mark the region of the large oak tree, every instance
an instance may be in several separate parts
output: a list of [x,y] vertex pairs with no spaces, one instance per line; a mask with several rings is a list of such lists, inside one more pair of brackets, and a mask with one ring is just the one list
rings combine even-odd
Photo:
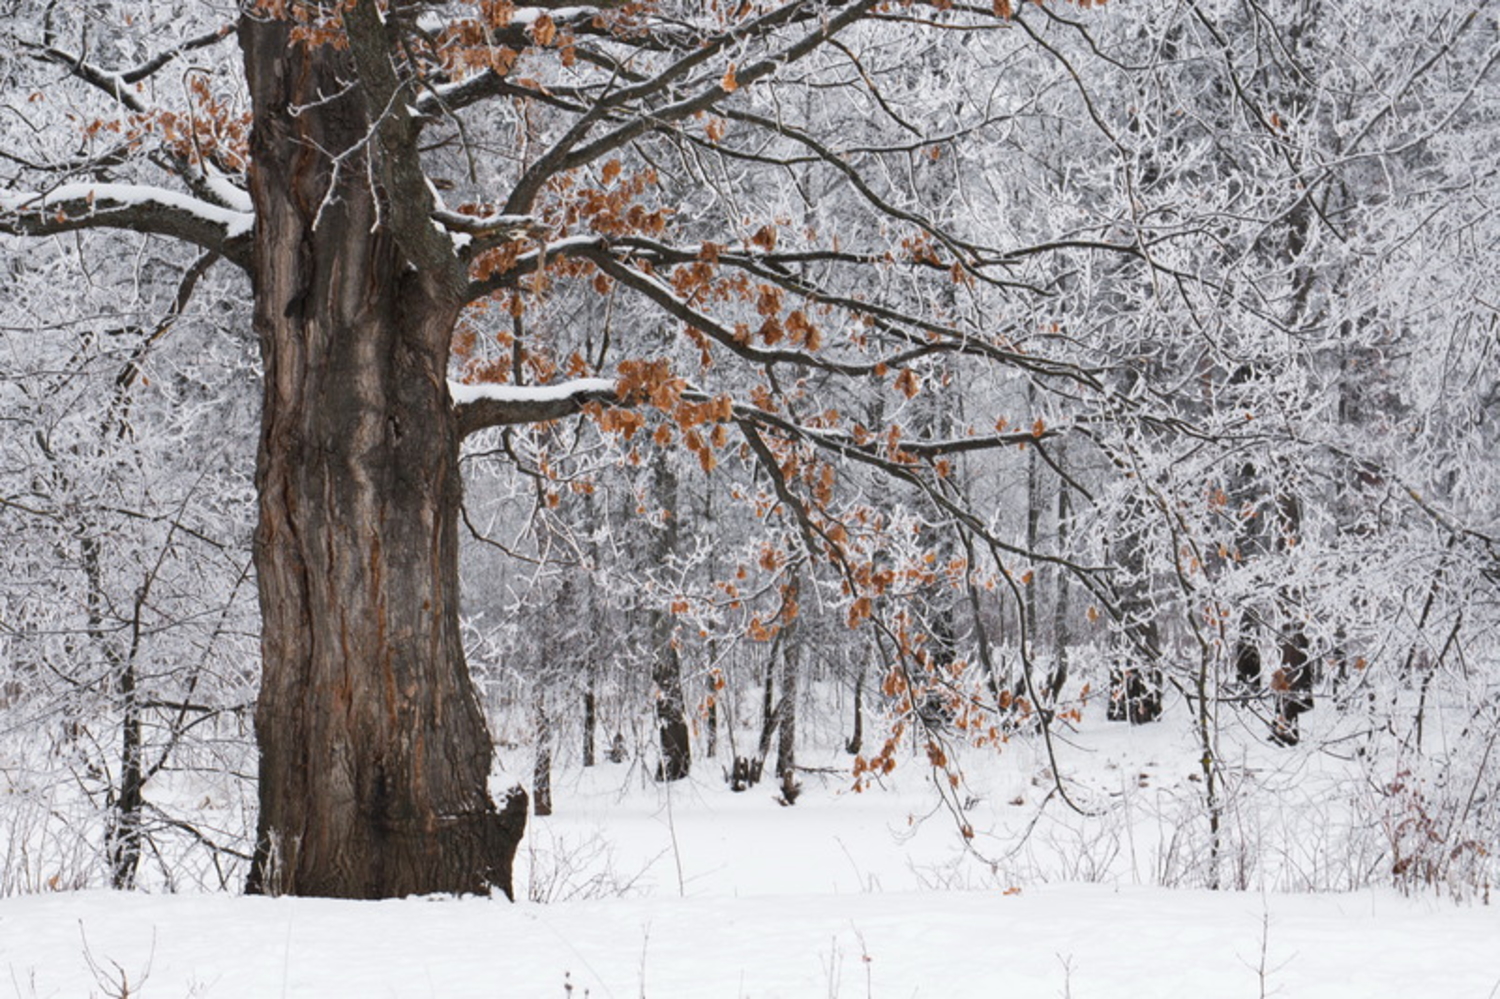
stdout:
[[[840,37],[884,18],[924,20],[933,12],[870,1],[746,4],[735,7],[636,3],[560,8],[403,2],[262,0],[245,4],[236,18],[125,67],[104,64],[48,9],[25,50],[102,99],[96,117],[79,123],[88,149],[81,162],[35,166],[38,184],[4,194],[0,227],[24,236],[113,227],[186,241],[248,273],[264,373],[254,556],[263,625],[261,686],[255,715],[261,808],[251,890],[356,897],[510,888],[511,861],[524,824],[524,794],[497,810],[487,788],[492,752],[460,642],[458,578],[459,446],[465,436],[491,427],[559,418],[589,407],[607,428],[632,433],[634,423],[598,409],[599,403],[655,407],[685,426],[736,427],[799,523],[805,554],[838,552],[838,534],[786,485],[801,427],[769,397],[754,405],[702,391],[655,361],[624,359],[615,378],[556,382],[557,368],[517,351],[506,389],[449,392],[455,334],[475,304],[517,302],[552,270],[635,292],[707,355],[749,363],[779,392],[778,371],[895,379],[909,396],[919,384],[915,364],[941,354],[967,355],[1088,382],[1084,374],[1023,356],[1001,335],[981,335],[852,291],[849,275],[891,263],[884,246],[847,247],[812,233],[803,248],[778,250],[778,218],[755,219],[715,241],[674,242],[642,142],[655,138],[688,155],[713,153],[731,124],[749,136],[728,160],[821,163],[859,191],[874,215],[904,226],[907,265],[963,285],[1010,261],[946,234],[920,210],[895,204],[851,166],[851,154],[737,96],[838,45],[840,86],[879,96]],[[1042,431],[903,446],[897,427],[882,439],[832,422],[805,442],[915,480],[921,461],[1036,438]],[[240,116],[206,78],[185,75],[180,108],[158,105],[167,68],[220,49],[238,41],[249,110]],[[474,123],[472,111],[489,103],[503,109],[515,149],[501,152],[501,169],[483,161],[505,128]],[[433,170],[466,170],[474,198],[450,210]],[[831,352],[823,327],[858,323]],[[544,388],[519,387],[527,366],[553,378]],[[704,431],[687,439],[704,456],[723,440]],[[939,148],[922,139],[888,151],[903,156]],[[681,717],[664,719],[664,738],[680,736]],[[735,301],[716,319],[701,304]]]

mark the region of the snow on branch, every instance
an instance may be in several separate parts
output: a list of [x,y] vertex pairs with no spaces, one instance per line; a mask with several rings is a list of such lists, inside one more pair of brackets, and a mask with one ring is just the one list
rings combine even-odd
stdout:
[[0,191],[0,232],[22,235],[45,235],[90,228],[114,228],[174,237],[220,253],[243,266],[248,260],[248,237],[254,225],[254,213],[219,206],[192,196],[153,186],[112,183],[77,183],[62,185],[43,192]]
[[550,385],[530,386],[448,383],[449,392],[455,407],[460,434],[464,436],[489,427],[542,422],[578,413],[587,402],[612,402],[617,398],[616,381],[604,378],[580,378]]
[[505,215],[473,216],[440,209],[432,212],[432,217],[449,230],[462,233],[508,239],[518,238],[542,230],[540,223],[530,215]]

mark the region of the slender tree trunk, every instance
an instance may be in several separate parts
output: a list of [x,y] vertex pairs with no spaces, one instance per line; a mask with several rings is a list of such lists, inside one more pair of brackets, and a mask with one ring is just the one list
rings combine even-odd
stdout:
[[544,690],[539,682],[534,692],[535,748],[532,800],[533,813],[538,816],[550,816],[553,810],[551,788],[552,750],[551,720],[547,712]]
[[[1027,483],[1026,546],[1028,551],[1036,552],[1040,546],[1041,524],[1045,494],[1043,475],[1043,462],[1036,447],[1027,450]],[[1025,589],[1023,612],[1025,646],[1033,659],[1042,646],[1039,633],[1039,608],[1040,596],[1043,591],[1042,578],[1047,571],[1042,564],[1033,563],[1032,585]],[[1028,404],[1034,413],[1037,407],[1035,383],[1027,385]]]
[[765,675],[762,693],[762,721],[756,755],[752,762],[753,774],[752,784],[758,782],[762,774],[764,763],[769,754],[773,738],[777,730],[785,701],[777,702],[775,694],[780,648],[785,632],[779,632],[773,642],[765,668]]
[[[705,753],[708,758],[715,758],[717,754],[719,729],[719,709],[718,702],[720,694],[719,685],[722,679],[721,674],[716,670],[711,670],[705,679],[707,709],[706,707],[705,734],[706,738]],[[712,663],[718,663],[717,643],[710,639],[707,649],[708,660]]]
[[[723,674],[720,668],[719,645],[714,639],[709,639],[706,648],[707,662],[714,668],[707,669],[705,677],[705,755],[709,758],[716,758],[718,749],[720,724],[720,711],[719,700],[725,683]],[[713,502],[715,489],[705,487],[702,491],[702,507],[699,517],[700,530],[717,533],[719,528]],[[705,568],[708,578],[719,578],[720,562],[717,548],[711,550],[709,559]]]
[[266,373],[258,465],[259,514],[254,550],[263,625],[263,674],[254,723],[261,755],[258,842],[247,889],[258,892],[372,898],[438,892],[486,892],[495,886],[510,894],[512,858],[526,818],[523,791],[497,812],[486,790],[493,749],[460,644],[457,521],[460,497],[458,428],[446,387],[449,341],[461,303],[458,275],[412,259],[413,245],[397,243],[388,224],[404,207],[384,198],[367,103],[353,87],[352,52],[291,43],[286,23],[246,16],[240,28],[254,115],[250,180],[257,227],[253,268],[255,323]]
[[[1303,607],[1302,593],[1285,586],[1277,594],[1287,623],[1280,641],[1281,666],[1271,676],[1276,715],[1272,722],[1271,740],[1282,745],[1295,745],[1300,739],[1299,716],[1314,708],[1315,666],[1309,655],[1310,644],[1302,621]],[[1302,507],[1298,497],[1283,487],[1276,496],[1279,535],[1276,542],[1278,553],[1285,556],[1298,541],[1302,528]]]
[[[1069,574],[1059,569],[1056,573],[1055,601],[1053,619],[1054,663],[1047,685],[1051,699],[1054,703],[1061,697],[1069,675],[1069,655],[1071,640],[1071,595]],[[1071,501],[1067,481],[1059,480],[1056,507],[1057,516],[1056,541],[1058,554],[1067,553],[1071,513]],[[1066,468],[1065,439],[1060,439],[1055,447],[1054,456],[1059,468]]]
[[[675,621],[658,597],[649,614],[653,646],[652,678],[656,688],[655,708],[661,756],[656,779],[663,781],[674,781],[687,777],[691,766],[690,734],[686,718],[686,700],[682,682],[680,658],[674,639]],[[678,482],[667,458],[664,454],[656,464],[656,487],[667,519],[655,536],[656,564],[664,568],[676,549],[678,506]]]
[[121,721],[121,742],[118,786],[111,789],[106,824],[105,843],[112,888],[123,890],[134,887],[142,851],[141,830],[145,783],[142,762],[142,725],[135,654],[140,634],[141,597],[139,592],[134,610],[131,648],[124,654],[113,644],[104,627],[104,612],[109,600],[105,591],[99,538],[86,535],[81,544],[82,563],[88,584],[86,599],[89,633],[112,670],[109,679],[120,699]]
[[1162,712],[1162,678],[1159,660],[1161,652],[1160,631],[1157,623],[1158,611],[1152,600],[1151,583],[1147,560],[1143,502],[1137,499],[1129,507],[1123,537],[1113,545],[1113,557],[1123,576],[1119,606],[1123,620],[1115,641],[1115,659],[1110,669],[1110,699],[1106,714],[1109,720],[1140,724],[1159,720]]
[[[584,767],[594,767],[597,761],[598,694],[602,657],[608,648],[605,601],[595,573],[600,561],[597,540],[591,538],[588,548],[591,571],[583,577],[583,592],[587,598],[589,620],[592,633],[586,644],[585,683],[583,698],[582,762]],[[589,523],[598,523],[599,514],[594,494],[588,493],[581,497],[583,518]]]
[[597,695],[597,661],[591,657],[587,669],[587,686],[583,695],[583,739],[582,756],[583,766],[592,768],[596,763]]
[[120,890],[134,888],[142,850],[142,819],[145,783],[142,762],[142,720],[137,688],[138,678],[134,656],[125,662],[119,678],[119,692],[122,700],[121,749],[121,769],[118,794],[110,819],[108,846],[112,886]]
[[[792,786],[796,765],[795,749],[797,734],[799,674],[801,666],[800,645],[796,632],[799,628],[799,622],[793,620],[785,626],[781,660],[781,694],[782,698],[779,721],[776,772],[786,788]],[[795,582],[792,589],[795,595],[796,589]]]
[[864,714],[863,701],[866,678],[866,667],[861,660],[855,683],[853,695],[853,713],[852,732],[846,744],[846,752],[852,755],[857,755],[862,751],[864,730]]

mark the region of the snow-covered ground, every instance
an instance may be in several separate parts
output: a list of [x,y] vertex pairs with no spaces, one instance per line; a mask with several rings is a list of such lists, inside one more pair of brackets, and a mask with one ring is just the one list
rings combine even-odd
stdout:
[[[796,807],[780,807],[767,785],[733,795],[718,778],[718,761],[700,761],[693,779],[665,790],[646,780],[640,763],[558,771],[556,816],[532,820],[516,866],[520,900],[420,899],[372,903],[235,897],[227,894],[53,893],[0,899],[0,995],[53,997],[128,995],[159,999],[193,996],[407,997],[1059,997],[1500,997],[1500,910],[1478,895],[1459,905],[1433,892],[1409,899],[1388,888],[1292,895],[1273,888],[1361,883],[1378,859],[1380,831],[1353,824],[1352,782],[1318,759],[1263,747],[1258,732],[1247,732],[1228,771],[1242,800],[1226,811],[1220,866],[1224,882],[1248,884],[1244,892],[1161,886],[1201,884],[1207,857],[1201,783],[1193,780],[1196,749],[1185,725],[1132,730],[1091,720],[1059,746],[1078,801],[1099,814],[1077,816],[1054,795],[1041,745],[1017,739],[999,754],[968,752],[962,789],[978,853],[967,849],[916,758],[865,794],[848,791],[847,756],[804,761],[846,768],[844,775],[809,773]],[[525,772],[518,754],[509,772]]]
[[375,902],[75,893],[13,898],[0,905],[0,963],[14,995],[67,997],[110,994],[89,969],[89,956],[106,981],[127,974],[132,996],[297,997],[832,997],[1182,997],[1275,996],[1333,999],[1490,997],[1500,993],[1500,910],[1403,899],[1383,891],[1333,896],[1288,896],[1078,885],[987,891],[826,894],[813,885],[750,896],[658,897],[540,904],[467,899]]

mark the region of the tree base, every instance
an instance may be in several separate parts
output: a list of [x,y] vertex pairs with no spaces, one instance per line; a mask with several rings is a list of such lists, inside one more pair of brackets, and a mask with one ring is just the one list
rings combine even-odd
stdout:
[[317,871],[299,870],[297,851],[282,850],[276,833],[261,830],[245,886],[245,894],[364,899],[377,899],[433,894],[491,894],[497,888],[513,901],[513,861],[525,828],[530,799],[520,786],[510,789],[502,808],[448,821],[440,831],[421,833],[383,830],[367,839],[361,863],[345,865],[304,865]]

